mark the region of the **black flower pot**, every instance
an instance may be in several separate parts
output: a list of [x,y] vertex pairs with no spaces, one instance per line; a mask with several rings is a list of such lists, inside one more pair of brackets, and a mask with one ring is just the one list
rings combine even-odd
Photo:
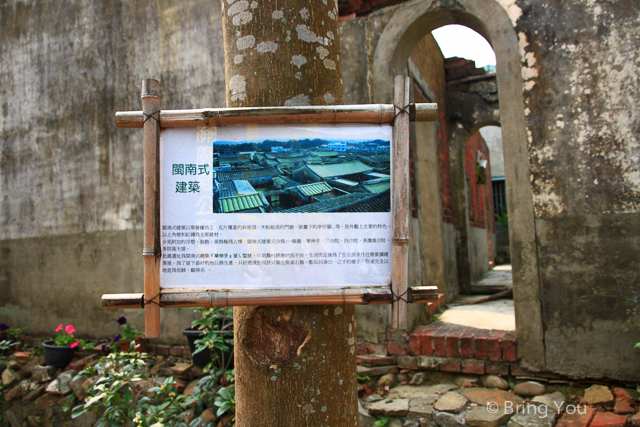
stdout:
[[[212,359],[210,350],[204,350],[198,353],[194,354],[195,350],[195,341],[199,339],[204,335],[203,331],[188,328],[183,330],[183,333],[187,338],[193,362],[196,366],[203,367],[210,363]],[[233,345],[230,345],[229,351],[223,351],[216,349],[212,350],[219,356],[215,364],[221,363],[223,369],[230,369],[234,367],[234,362]],[[216,332],[224,334],[225,338],[233,338],[233,331],[218,331]]]
[[52,366],[58,368],[64,368],[70,363],[73,358],[74,354],[74,349],[69,346],[59,346],[55,345],[55,341],[47,341],[43,343],[45,360],[46,365]]

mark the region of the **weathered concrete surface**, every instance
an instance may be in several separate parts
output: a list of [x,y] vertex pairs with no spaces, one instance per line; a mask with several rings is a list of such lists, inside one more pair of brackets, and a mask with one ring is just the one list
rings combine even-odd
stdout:
[[[100,294],[110,292],[140,292],[142,288],[142,163],[141,130],[115,128],[114,119],[115,110],[140,110],[140,83],[143,78],[160,77],[164,108],[224,107],[224,76],[222,54],[220,8],[219,2],[197,1],[177,4],[146,1],[124,2],[114,0],[105,2],[75,1],[3,2],[0,6],[0,97],[2,108],[0,119],[0,245],[2,249],[0,281],[0,313],[6,322],[19,327],[29,324],[29,332],[51,335],[56,324],[72,321],[81,335],[104,336],[115,334],[117,324],[111,320],[124,313],[99,310]],[[177,310],[164,310],[164,339],[182,339],[174,332],[190,323],[186,312],[177,323]],[[141,311],[127,313],[140,328]]]
[[[640,317],[636,312],[640,290],[640,282],[638,274],[638,231],[640,227],[640,216],[636,214],[611,214],[607,215],[539,219],[536,224],[539,232],[543,307],[547,328],[545,336],[546,356],[549,368],[572,375],[606,376],[616,378],[640,378],[640,368],[633,348],[638,339],[638,328]],[[577,349],[572,353],[567,353],[567,348]]]
[[[340,41],[342,49],[342,63],[345,97],[345,104],[364,104],[369,103],[369,89],[367,85],[368,55],[365,48],[369,35],[366,28],[364,19],[354,19],[340,22]],[[410,225],[410,232],[412,240],[409,250],[409,286],[424,286],[427,282],[427,278],[432,278],[425,271],[425,257],[429,257],[431,245],[427,244],[430,235],[429,230],[430,223],[424,223],[422,215],[417,218],[412,218]],[[371,343],[382,343],[386,341],[386,333],[389,326],[390,312],[390,307],[382,305],[357,306],[356,311],[358,318],[358,336]],[[409,329],[416,326],[426,318],[425,305],[409,304],[407,314]],[[422,192],[418,204],[418,211],[431,208],[430,204],[426,204],[421,200],[431,200],[428,194]],[[429,259],[436,259],[436,254],[432,254]],[[443,262],[442,258],[438,258],[439,262]],[[433,283],[429,280],[428,284]]]
[[634,1],[604,2],[575,1],[567,3],[559,10],[548,2],[537,2],[540,6],[528,7],[522,2],[522,14],[517,21],[528,125],[531,179],[539,245],[541,299],[545,329],[545,354],[547,367],[571,375],[607,376],[616,378],[639,379],[640,373],[633,348],[638,336],[637,297],[640,292],[639,269],[640,225],[638,214],[640,206],[640,111],[636,102],[640,95],[640,4]]
[[[84,337],[96,337],[115,336],[118,332],[118,316],[125,315],[130,323],[139,330],[143,330],[144,321],[143,310],[101,310],[100,305],[101,294],[142,291],[142,264],[139,260],[142,243],[142,230],[127,231],[114,231],[35,238],[5,240],[0,243],[0,267],[2,304],[0,308],[0,317],[7,320],[9,324],[27,328],[30,333],[52,336],[57,325],[61,323],[75,325],[78,335]],[[162,313],[162,338],[174,342],[183,340],[181,330],[188,326],[192,316],[187,313],[180,314],[179,309],[164,309]]]
[[[632,350],[637,334],[634,297],[640,293],[637,280],[639,236],[637,215],[640,202],[639,98],[640,6],[636,1],[598,2],[579,0],[557,4],[549,0],[461,0],[454,2],[414,0],[341,24],[350,47],[365,41],[366,68],[363,51],[349,51],[344,58],[348,102],[389,102],[391,75],[405,70],[412,47],[435,27],[454,22],[468,25],[488,37],[496,53],[508,197],[519,356],[528,366],[570,374],[640,379]],[[141,244],[135,244],[141,226],[142,168],[139,130],[119,130],[112,124],[114,111],[140,109],[138,85],[143,77],[158,77],[162,80],[163,107],[182,108],[225,105],[219,3],[199,1],[173,4],[146,1],[94,3],[80,0],[63,4],[50,0],[32,3],[6,2],[0,6],[0,105],[0,245],[3,251],[0,276],[0,313],[15,324],[38,316],[43,307],[24,306],[25,293],[32,292],[70,321],[68,298],[72,294],[78,312],[88,313],[98,294],[116,289],[132,293],[141,289],[139,267],[129,260],[140,259]],[[76,327],[107,336],[104,313],[73,318]],[[77,267],[73,253],[82,242],[81,260],[97,248],[102,251],[95,267],[88,258]],[[381,307],[369,320],[387,324],[386,307]],[[106,245],[115,242],[118,255],[105,257]],[[43,320],[54,326],[60,320],[51,316]],[[357,83],[367,81],[368,96]],[[352,75],[347,65],[351,60],[357,73]]]
[[492,177],[504,177],[505,174],[504,169],[504,155],[502,143],[502,132],[500,127],[496,126],[484,126],[479,131],[486,143],[490,153],[490,157],[489,159],[491,167],[491,173]]
[[342,57],[345,104],[366,104],[370,102],[369,97],[369,92],[366,73],[368,62],[367,52],[364,48],[366,44],[366,37],[365,20],[354,19],[340,22],[340,31],[341,49],[343,53]]
[[455,237],[455,251],[457,284],[461,293],[469,293],[471,289],[472,279],[470,260],[470,225],[469,210],[467,204],[468,199],[467,194],[470,190],[465,174],[464,165],[465,155],[465,147],[470,135],[460,123],[451,122],[447,128],[449,143],[449,152],[452,194],[452,214]]
[[436,123],[415,123],[413,127],[416,142],[414,164],[416,191],[418,195],[418,213],[422,234],[420,239],[422,249],[420,262],[425,280],[425,284],[438,287],[441,292],[446,292],[448,298],[452,298],[458,294],[457,283],[449,281],[446,272],[447,264],[453,262],[455,266],[455,258],[449,258],[445,256],[446,247],[448,243],[445,239],[444,228],[447,224],[442,221],[438,172],[438,154],[436,142]]
[[481,280],[489,269],[488,237],[487,229],[469,226],[468,234],[469,238],[468,242],[469,246],[469,261],[471,276],[471,284]]
[[[468,26],[486,37],[491,43],[496,54],[497,64],[497,83],[499,88],[500,116],[505,157],[505,171],[510,209],[509,216],[513,222],[510,226],[514,280],[520,285],[515,287],[516,314],[518,326],[518,347],[521,359],[525,364],[542,369],[545,363],[541,307],[539,302],[540,286],[538,271],[532,195],[529,170],[528,143],[524,107],[523,80],[518,36],[514,28],[515,23],[522,14],[522,7],[511,0],[499,2],[492,0],[461,0],[454,2],[445,2],[433,0],[413,0],[395,7],[371,14],[366,28],[377,32],[376,36],[371,36],[368,48],[370,55],[370,81],[371,99],[375,102],[389,102],[391,93],[389,83],[395,74],[404,70],[411,50],[427,33],[440,26],[454,23]],[[462,235],[463,230],[458,227],[456,239],[461,239],[463,248],[467,236]],[[469,281],[462,273],[458,271],[458,280],[464,283]],[[541,2],[532,4],[531,8],[544,7]],[[463,259],[467,254],[459,253],[457,259]]]
[[[379,30],[376,37],[371,36],[372,54],[370,77],[371,98],[375,103],[389,100],[391,76],[403,69],[412,46],[433,28],[450,23],[466,24],[487,37],[496,52],[497,70],[508,196],[519,355],[527,366],[575,375],[607,376],[632,379],[640,376],[631,356],[636,326],[634,296],[640,292],[640,284],[635,281],[639,263],[636,248],[640,246],[637,220],[640,186],[640,155],[639,144],[640,110],[634,101],[640,92],[638,69],[640,46],[639,4],[630,0],[613,3],[577,1],[561,6],[546,0],[515,1],[511,0],[442,2],[429,0],[415,0],[370,16],[367,28]],[[562,355],[571,354],[571,362]]]

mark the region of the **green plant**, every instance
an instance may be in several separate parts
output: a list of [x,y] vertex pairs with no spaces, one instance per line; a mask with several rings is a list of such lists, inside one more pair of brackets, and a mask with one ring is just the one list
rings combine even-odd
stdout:
[[386,426],[388,422],[388,418],[386,417],[382,417],[381,419],[376,421],[374,424],[377,426]]
[[9,338],[16,339],[16,340],[22,338],[24,329],[22,328],[18,328],[10,327],[8,331],[7,330],[7,335]]
[[[122,316],[115,321],[120,325],[120,333],[114,337],[113,342],[108,346],[110,350],[116,352],[121,350],[121,343],[134,343],[136,339],[145,337],[144,335],[130,324],[127,320],[125,316]],[[135,346],[130,345],[126,351],[133,350]]]
[[0,336],[0,352],[4,352],[5,350],[9,350],[10,348],[21,344],[20,340],[22,337],[23,329],[19,328],[9,327],[5,322],[0,325],[0,332],[3,336]]
[[0,352],[2,352],[6,350],[8,350],[12,347],[20,344],[21,343],[17,341],[7,340],[3,340],[1,341],[0,342]]
[[212,362],[204,368],[205,372],[208,372],[215,368],[214,374],[218,379],[229,369],[230,359],[224,360],[219,356],[229,351],[233,344],[233,335],[228,333],[233,331],[232,309],[225,307],[215,307],[207,309],[201,308],[195,309],[201,316],[192,321],[191,328],[203,331],[203,336],[195,341],[195,354],[208,349],[211,353]]
[[216,416],[220,417],[227,412],[235,413],[235,389],[229,389],[225,387],[221,387],[218,391],[218,395],[215,400],[214,404],[218,407],[216,414]]
[[495,214],[496,222],[501,225],[502,225],[506,228],[508,228],[508,213],[506,208],[502,205],[500,205],[501,210],[505,213],[502,215]]
[[126,316],[121,316],[117,321],[121,327],[120,332],[120,339],[127,341],[132,341],[136,339],[136,338],[140,338],[144,336],[141,332],[134,328],[131,324],[127,322]]
[[368,376],[365,376],[357,375],[357,380],[362,382],[366,381],[370,381],[372,379]]
[[81,342],[75,338],[73,334],[75,331],[74,325],[70,324],[65,326],[61,323],[54,331],[59,333],[54,339],[56,346],[70,346],[74,348]]
[[69,346],[72,348],[78,347],[82,349],[90,349],[96,345],[92,343],[86,343],[84,340],[76,338],[73,334],[76,332],[75,327],[71,324],[64,326],[64,324],[60,324],[55,330],[59,334],[54,338],[55,346]]
[[128,352],[115,352],[103,357],[99,363],[82,371],[77,377],[86,377],[97,376],[97,380],[88,388],[85,401],[73,409],[72,418],[76,418],[88,411],[94,411],[101,416],[95,427],[114,427],[129,424],[144,427],[159,427],[163,426],[192,427],[199,426],[203,421],[201,417],[192,418],[198,407],[190,408],[200,399],[198,395],[187,396],[179,394],[172,377],[167,378],[162,385],[149,388],[146,393],[142,383],[148,379],[144,373],[148,355],[135,351]]

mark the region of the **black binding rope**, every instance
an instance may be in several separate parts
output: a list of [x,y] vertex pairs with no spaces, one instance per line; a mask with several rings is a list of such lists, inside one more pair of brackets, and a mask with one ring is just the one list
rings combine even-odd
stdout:
[[[158,124],[160,123],[159,116],[160,110],[159,110],[152,113],[147,115],[148,114],[143,113],[143,117],[144,117],[143,121],[143,125],[146,123],[149,118],[152,118],[158,122]],[[156,116],[157,114],[157,118]]]
[[398,301],[403,301],[408,304],[409,302],[408,300],[403,297],[408,293],[408,289],[403,293],[400,295],[396,295],[393,290],[394,289],[391,289],[392,297],[392,304],[396,303]]
[[411,104],[408,104],[403,107],[399,107],[398,105],[394,104],[394,107],[396,110],[397,111],[394,117],[394,119],[399,115],[402,113],[410,114],[410,110]]
[[160,306],[159,302],[154,300],[159,297],[161,293],[159,292],[157,295],[152,298],[148,299],[144,298],[144,303],[145,307],[147,304],[155,304],[159,306]]

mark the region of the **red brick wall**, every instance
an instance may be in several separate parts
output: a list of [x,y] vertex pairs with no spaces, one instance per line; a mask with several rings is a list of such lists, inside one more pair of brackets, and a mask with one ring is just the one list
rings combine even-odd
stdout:
[[488,164],[485,172],[486,184],[480,184],[476,182],[476,168],[478,156],[478,151],[482,152],[488,161],[489,157],[488,149],[485,142],[479,132],[475,132],[469,139],[466,145],[465,152],[465,169],[468,179],[468,198],[469,220],[471,225],[478,228],[487,228],[487,224],[492,233],[494,230],[494,219],[492,197],[490,164]]
[[[418,69],[434,93],[434,102],[438,103],[437,142],[439,158],[440,188],[443,222],[452,222],[452,206],[447,129],[446,124],[445,87],[445,79],[444,58],[434,38],[429,34],[419,41],[411,54],[411,59]],[[416,102],[428,102],[416,89]]]

